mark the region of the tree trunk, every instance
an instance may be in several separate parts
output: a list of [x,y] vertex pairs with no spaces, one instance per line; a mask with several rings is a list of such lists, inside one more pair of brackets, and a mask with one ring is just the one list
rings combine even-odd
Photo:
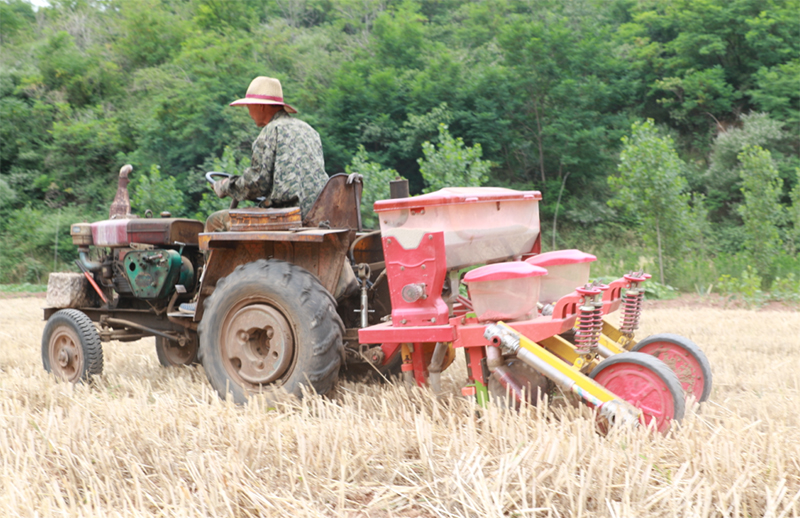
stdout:
[[662,249],[659,220],[656,218],[655,222],[656,224],[657,240],[658,256],[660,275],[660,282],[663,286],[665,284],[663,262]]
[[539,162],[541,179],[543,184],[545,183],[546,179],[544,166],[543,153],[543,149],[542,130],[539,113],[537,100],[534,97],[534,108],[537,126],[537,139],[539,154]]
[[556,248],[557,221],[558,213],[562,196],[566,181],[570,173],[568,171],[563,178],[557,201],[553,222],[553,226],[552,249],[555,250]]

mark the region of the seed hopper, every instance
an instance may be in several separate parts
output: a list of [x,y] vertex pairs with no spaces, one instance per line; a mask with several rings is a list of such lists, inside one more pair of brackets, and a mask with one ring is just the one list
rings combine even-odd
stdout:
[[[573,249],[541,253],[538,204],[542,195],[535,191],[522,192],[498,188],[451,188],[424,195],[376,202],[374,208],[380,219],[382,246],[391,301],[391,315],[384,322],[360,328],[358,336],[361,344],[380,344],[386,359],[401,353],[403,377],[410,382],[440,391],[441,372],[454,361],[456,349],[464,349],[468,380],[461,392],[483,403],[492,398],[510,397],[513,403],[531,402],[555,390],[571,393],[597,409],[599,417],[608,422],[640,422],[664,432],[684,414],[686,396],[702,402],[709,397],[712,376],[707,358],[692,341],[674,334],[657,334],[637,342],[635,334],[640,318],[647,274],[633,271],[608,284],[589,283],[590,266],[596,257]],[[620,309],[620,327],[616,327],[602,317]]]

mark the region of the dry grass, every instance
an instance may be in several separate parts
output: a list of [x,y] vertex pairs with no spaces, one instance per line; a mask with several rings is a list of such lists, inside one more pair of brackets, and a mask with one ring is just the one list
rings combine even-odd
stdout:
[[[56,383],[42,371],[40,353],[41,299],[0,299],[0,516],[600,516],[633,517],[656,516],[800,516],[800,373],[800,319],[796,313],[665,309],[646,312],[642,333],[670,331],[686,335],[702,345],[714,366],[714,389],[709,404],[688,410],[683,425],[665,437],[638,431],[615,431],[608,437],[597,436],[587,412],[481,410],[459,397],[437,402],[425,392],[398,387],[344,383],[332,399],[313,397],[268,408],[261,401],[241,408],[220,401],[207,384],[202,369],[167,370],[158,366],[152,341],[106,345],[106,375],[92,387]],[[446,373],[450,390],[455,394],[464,371],[460,361]]]

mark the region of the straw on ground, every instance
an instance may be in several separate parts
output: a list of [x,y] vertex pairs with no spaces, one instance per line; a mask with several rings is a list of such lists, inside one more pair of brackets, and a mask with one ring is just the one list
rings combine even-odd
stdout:
[[665,331],[681,333],[701,345],[712,363],[715,388],[707,405],[690,408],[682,425],[665,437],[643,431],[614,431],[606,438],[595,433],[590,413],[581,409],[526,409],[518,413],[491,408],[485,411],[457,396],[465,372],[462,358],[444,374],[451,398],[437,401],[424,391],[397,386],[342,383],[331,398],[311,396],[299,402],[290,399],[269,408],[259,399],[242,408],[219,400],[199,368],[165,369],[158,366],[152,340],[105,345],[106,374],[92,386],[57,383],[41,370],[41,299],[0,299],[0,516],[476,516],[604,516],[615,517],[800,516],[800,318],[794,313],[703,309],[646,311],[640,336]]

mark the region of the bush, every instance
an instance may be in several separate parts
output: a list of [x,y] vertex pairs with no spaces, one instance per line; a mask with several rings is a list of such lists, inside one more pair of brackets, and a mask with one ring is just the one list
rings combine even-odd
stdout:
[[479,186],[488,180],[488,173],[492,166],[492,162],[481,159],[483,151],[479,142],[470,147],[466,147],[462,138],[453,139],[446,124],[439,124],[438,144],[435,146],[427,141],[422,143],[422,149],[424,157],[417,160],[420,167],[420,172],[427,186],[424,190],[425,194],[447,187],[462,187]]
[[1,235],[5,247],[4,253],[0,257],[0,283],[28,283],[41,284],[46,283],[49,271],[74,270],[73,262],[77,257],[77,248],[72,243],[70,235],[70,224],[82,221],[94,221],[109,217],[107,212],[99,213],[90,211],[82,207],[67,207],[57,210],[26,207],[9,213],[5,232]]
[[160,166],[153,164],[150,169],[149,174],[141,174],[131,182],[131,204],[133,212],[143,217],[146,210],[150,210],[156,215],[163,211],[168,211],[175,217],[182,216],[185,209],[184,196],[176,184],[176,178],[171,176],[161,177]]
[[362,225],[366,228],[377,228],[378,221],[373,209],[375,201],[386,199],[390,198],[390,181],[400,177],[395,169],[385,168],[380,164],[371,161],[363,145],[359,145],[357,153],[345,168],[346,174],[360,174],[363,178],[363,188],[361,204]]

